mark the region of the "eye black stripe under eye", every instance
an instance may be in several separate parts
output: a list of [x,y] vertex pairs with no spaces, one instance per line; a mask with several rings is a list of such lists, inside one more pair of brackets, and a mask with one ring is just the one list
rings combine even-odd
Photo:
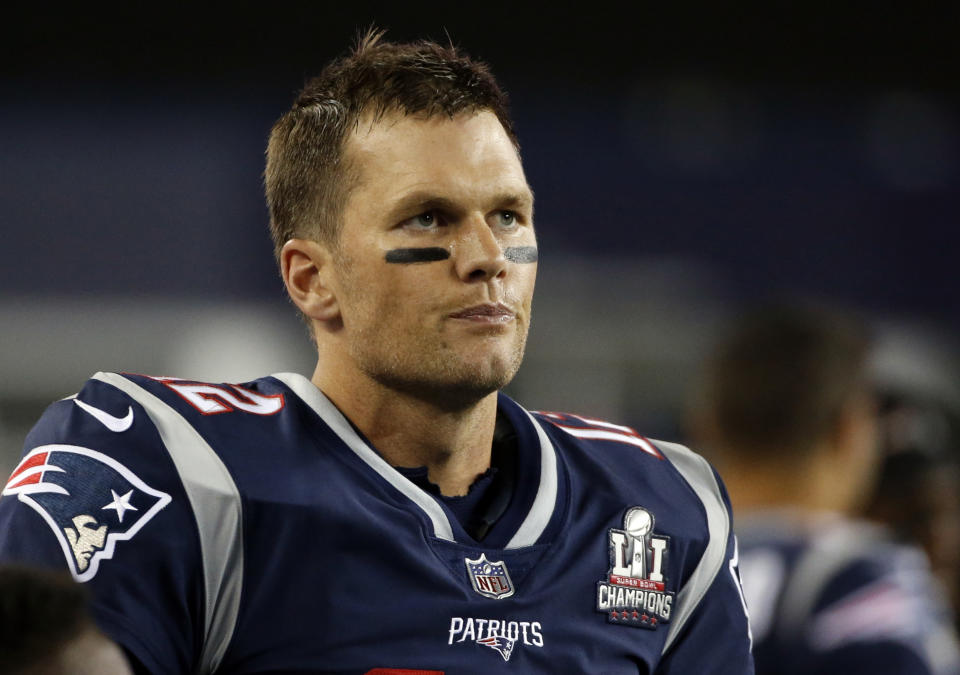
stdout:
[[504,252],[504,257],[509,261],[515,263],[533,263],[538,261],[538,249],[533,246],[523,246],[519,247],[508,247]]
[[389,263],[405,264],[409,264],[431,262],[445,260],[450,257],[450,252],[446,249],[439,247],[427,247],[423,248],[406,248],[394,249],[386,252],[385,261]]

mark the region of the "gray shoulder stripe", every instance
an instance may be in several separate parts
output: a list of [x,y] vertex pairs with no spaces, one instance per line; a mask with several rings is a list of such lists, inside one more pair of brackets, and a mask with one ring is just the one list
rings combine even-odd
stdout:
[[454,541],[452,528],[442,508],[436,500],[395,469],[363,441],[339,410],[314,384],[301,375],[294,373],[277,373],[272,376],[285,384],[316,412],[319,417],[331,428],[350,449],[383,478],[425,512],[431,521],[436,538],[449,541]]
[[676,610],[672,618],[669,632],[661,653],[666,653],[681,633],[685,624],[691,617],[719,572],[723,567],[730,530],[730,519],[717,481],[709,464],[705,459],[681,445],[659,441],[654,442],[694,491],[704,506],[708,531],[708,542],[701,559],[685,585],[678,592]]
[[540,425],[528,412],[528,417],[536,430],[541,448],[541,469],[540,484],[533,504],[526,518],[506,546],[507,550],[534,545],[546,527],[555,509],[558,485],[556,455],[552,444]]
[[221,662],[234,631],[239,611],[243,574],[242,505],[238,490],[227,469],[212,448],[183,417],[163,401],[126,378],[113,373],[97,373],[94,378],[118,388],[142,405],[156,428],[176,468],[190,502],[199,532],[205,584],[205,632],[199,672],[205,674],[214,672]]

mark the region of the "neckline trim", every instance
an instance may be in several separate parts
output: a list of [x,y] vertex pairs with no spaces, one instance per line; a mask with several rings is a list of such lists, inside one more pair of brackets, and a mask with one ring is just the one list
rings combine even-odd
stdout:
[[[346,418],[325,394],[308,379],[297,373],[276,373],[271,376],[283,383],[312,409],[321,419],[345,444],[352,451],[373,470],[422,510],[431,522],[434,536],[442,540],[455,542],[454,530],[444,509],[434,497],[418,486],[390,464],[360,437]],[[504,548],[513,549],[534,545],[547,526],[556,508],[558,485],[556,451],[538,422],[524,409],[505,396],[501,394],[497,405],[510,404],[517,405],[535,429],[540,444],[540,481],[534,501],[519,527]]]

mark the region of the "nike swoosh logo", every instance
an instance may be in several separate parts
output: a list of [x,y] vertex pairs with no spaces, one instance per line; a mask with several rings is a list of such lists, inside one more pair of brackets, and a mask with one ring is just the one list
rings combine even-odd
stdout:
[[127,430],[131,427],[134,417],[134,413],[131,406],[128,406],[128,411],[125,417],[122,418],[114,416],[100,409],[85,403],[77,398],[72,399],[76,405],[99,421],[108,429],[113,432],[119,433]]

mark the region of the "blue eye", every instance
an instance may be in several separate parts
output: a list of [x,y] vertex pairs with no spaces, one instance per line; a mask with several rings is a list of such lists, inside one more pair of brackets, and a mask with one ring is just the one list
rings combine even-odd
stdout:
[[434,212],[430,211],[415,216],[407,220],[404,224],[405,227],[416,229],[427,230],[437,228],[439,220]]
[[517,220],[516,213],[511,211],[501,211],[499,214],[499,225],[506,228],[512,228],[517,226]]

